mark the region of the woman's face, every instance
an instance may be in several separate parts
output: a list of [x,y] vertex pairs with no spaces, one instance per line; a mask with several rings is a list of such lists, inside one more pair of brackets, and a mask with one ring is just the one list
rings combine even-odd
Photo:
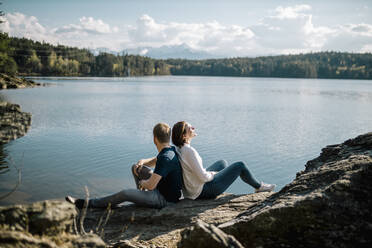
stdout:
[[193,137],[197,136],[197,132],[196,134],[195,129],[190,123],[186,123],[186,132],[185,136],[187,140],[191,140]]

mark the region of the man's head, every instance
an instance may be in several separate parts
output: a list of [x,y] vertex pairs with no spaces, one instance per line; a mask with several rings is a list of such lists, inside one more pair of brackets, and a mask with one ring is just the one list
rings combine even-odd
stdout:
[[155,145],[157,140],[158,143],[164,144],[168,144],[170,143],[171,129],[168,124],[164,123],[157,123],[153,129],[153,133]]

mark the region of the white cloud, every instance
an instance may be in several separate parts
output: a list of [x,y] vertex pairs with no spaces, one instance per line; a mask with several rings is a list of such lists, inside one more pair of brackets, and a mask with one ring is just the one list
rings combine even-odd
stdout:
[[273,17],[280,19],[294,19],[300,17],[304,15],[302,12],[304,11],[311,10],[311,6],[307,5],[298,5],[291,7],[292,6],[286,7],[279,6],[274,10],[276,11],[276,15]]
[[9,13],[4,16],[5,23],[0,25],[2,31],[7,32],[12,36],[25,37],[40,41],[46,41],[54,44],[58,43],[73,46],[95,48],[105,47],[110,50],[119,51],[127,49],[138,49],[143,55],[147,54],[149,50],[143,50],[144,47],[153,47],[185,45],[196,51],[203,51],[219,56],[250,56],[282,54],[329,50],[361,52],[371,51],[372,43],[372,25],[367,23],[351,24],[342,24],[335,26],[316,25],[313,21],[312,7],[308,5],[294,5],[296,6],[276,7],[271,14],[263,18],[255,25],[246,27],[239,25],[225,25],[216,21],[200,23],[161,22],[148,15],[142,15],[133,26],[124,25],[120,28],[110,25],[103,20],[82,16],[77,23],[69,24],[59,27],[50,28],[42,25],[36,17],[25,15],[21,13]]
[[48,38],[48,31],[43,25],[39,23],[37,18],[33,16],[27,16],[21,13],[16,12],[14,13],[7,13],[3,18],[4,22],[1,26],[1,30],[8,33],[12,36],[23,37],[36,40],[41,41]]
[[84,32],[82,33],[99,34],[108,34],[118,32],[118,28],[116,27],[111,28],[110,25],[105,23],[101,20],[100,19],[96,20],[92,17],[87,17],[83,16],[83,17],[79,19],[80,24],[70,24],[54,30],[55,33],[79,33]]
[[258,51],[262,54],[266,53],[275,54],[304,53],[314,51],[321,51],[326,43],[329,37],[337,33],[337,30],[333,28],[324,26],[314,26],[312,19],[312,15],[306,12],[311,11],[311,6],[305,5],[297,5],[293,7],[279,7],[275,9],[274,15],[262,19],[260,24],[251,27],[256,36],[257,44],[259,44]]
[[216,21],[205,23],[178,23],[172,22],[168,23],[158,23],[151,17],[147,15],[144,15],[137,20],[136,26],[129,28],[129,37],[131,41],[139,46],[150,46],[155,47],[185,44],[194,49],[202,50],[211,52],[220,53],[226,48],[228,52],[235,53],[243,48],[245,49],[249,49],[249,45],[253,40],[254,34],[249,28],[233,25],[229,26],[223,25]]
[[51,28],[46,27],[39,23],[38,19],[33,16],[28,16],[17,12],[15,13],[8,13],[3,17],[4,23],[0,25],[1,31],[9,33],[10,36],[23,37],[39,41],[45,41],[54,44],[61,44],[80,47],[87,47],[91,48],[106,47],[115,50],[121,50],[120,43],[128,41],[123,36],[117,37],[119,30],[117,27],[113,27],[99,19],[95,19],[92,17],[81,17],[78,24],[69,24],[61,27]]
[[322,49],[329,50],[345,51],[354,52],[371,52],[372,36],[372,25],[361,23],[363,24],[352,24],[339,26],[335,34],[327,38],[327,40]]
[[362,47],[360,51],[363,52],[367,52],[372,53],[372,43],[368,44],[367,44]]

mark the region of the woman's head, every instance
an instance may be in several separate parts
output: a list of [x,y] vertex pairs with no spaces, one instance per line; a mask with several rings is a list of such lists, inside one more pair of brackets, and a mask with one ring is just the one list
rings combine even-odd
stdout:
[[172,129],[172,143],[178,147],[180,147],[184,145],[186,143],[190,143],[191,139],[197,135],[195,132],[195,128],[190,124],[184,121],[180,121],[175,124],[174,125]]

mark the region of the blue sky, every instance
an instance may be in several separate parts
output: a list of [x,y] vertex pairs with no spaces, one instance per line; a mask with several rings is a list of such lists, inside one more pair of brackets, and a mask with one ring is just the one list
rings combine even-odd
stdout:
[[4,0],[0,7],[7,14],[3,18],[6,22],[0,26],[0,30],[7,32],[12,36],[25,37],[46,42],[89,48],[105,48],[116,51],[149,47],[176,46],[185,45],[197,51],[203,51],[220,56],[251,56],[331,50],[357,52],[372,52],[372,1],[368,0],[311,1],[273,0],[250,1],[246,0],[215,1],[207,0],[172,1],[168,0],[109,0],[105,1],[93,0],[78,1],[74,0],[55,1],[51,0]]

